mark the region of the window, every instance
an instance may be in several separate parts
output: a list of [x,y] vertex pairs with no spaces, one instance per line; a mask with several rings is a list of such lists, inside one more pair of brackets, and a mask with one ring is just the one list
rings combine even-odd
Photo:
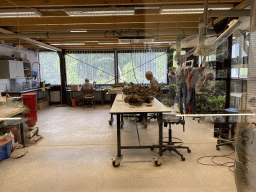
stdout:
[[66,59],[67,81],[67,85],[74,84],[83,84],[86,77],[87,78],[89,79],[91,83],[95,81],[98,84],[112,84],[115,82],[114,71],[114,53],[112,52],[99,52],[101,53],[93,52],[87,52],[78,51],[74,52],[67,52]]
[[52,85],[61,84],[60,71],[60,61],[57,52],[40,52],[39,57],[40,57],[41,71],[41,80],[46,82],[52,84]]
[[148,70],[153,72],[153,76],[156,78],[159,83],[167,83],[167,55],[166,50],[137,50],[132,52],[124,51],[119,51],[118,56],[118,64],[119,82],[134,83],[148,83],[150,82],[146,79],[145,74]]

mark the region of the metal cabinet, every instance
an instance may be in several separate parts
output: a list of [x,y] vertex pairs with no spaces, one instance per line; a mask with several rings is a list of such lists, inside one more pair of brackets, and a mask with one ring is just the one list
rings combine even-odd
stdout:
[[0,63],[0,79],[9,79],[24,78],[24,68],[23,63],[22,61],[10,60],[1,60]]

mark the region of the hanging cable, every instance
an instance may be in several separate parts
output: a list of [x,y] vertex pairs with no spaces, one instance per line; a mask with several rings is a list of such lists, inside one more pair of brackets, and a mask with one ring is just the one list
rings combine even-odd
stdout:
[[[164,55],[165,54],[167,54],[167,50],[166,52],[152,59],[151,59],[148,61],[134,68],[135,69],[140,67],[158,58]],[[122,74],[123,75],[124,75],[132,71],[134,69],[130,70]],[[111,81],[105,82],[107,83],[113,81],[114,79],[109,80]],[[120,76],[117,77],[120,79]]]
[[91,67],[102,72],[114,77],[115,76],[111,74],[102,70],[87,63],[72,56],[70,55],[66,55],[78,61]]

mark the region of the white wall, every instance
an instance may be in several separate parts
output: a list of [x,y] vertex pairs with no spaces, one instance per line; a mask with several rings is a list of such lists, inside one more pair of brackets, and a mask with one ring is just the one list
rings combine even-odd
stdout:
[[[22,58],[22,60],[26,60],[27,58],[31,64],[39,61],[38,56],[38,52],[29,51],[25,50],[20,51],[15,47],[8,46],[6,45],[1,45],[0,43],[0,57],[3,56],[10,56],[15,55],[16,58]],[[26,81],[25,77],[24,79],[0,79],[0,90],[5,91],[6,91],[6,84],[7,86],[8,91],[10,91],[11,87],[11,84],[19,83],[19,86],[22,90],[23,84],[23,82],[27,82]],[[34,70],[38,71],[38,65],[36,64],[34,64],[32,70]],[[28,80],[30,83],[31,86],[32,84],[32,79]],[[0,69],[1,71],[1,67],[0,65]]]

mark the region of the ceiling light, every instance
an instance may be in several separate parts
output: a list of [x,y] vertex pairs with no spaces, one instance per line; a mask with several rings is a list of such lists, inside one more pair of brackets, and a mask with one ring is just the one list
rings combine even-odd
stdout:
[[85,43],[54,43],[50,45],[56,45],[54,46],[59,45],[85,45]]
[[82,31],[76,30],[78,31],[75,30],[73,31],[69,31],[72,32],[82,32],[80,33],[84,32],[88,32],[86,30]]
[[1,18],[8,17],[39,17],[43,15],[38,11],[35,9],[0,9],[0,16]]
[[133,8],[90,8],[68,8],[70,9],[65,9],[65,12],[70,16],[108,16],[125,15],[134,15],[135,13],[135,9]]
[[[204,12],[204,5],[178,5],[176,6],[169,6],[161,7],[160,14],[200,14]],[[208,7],[209,10],[228,10],[232,8],[234,6],[231,4],[210,4]]]

